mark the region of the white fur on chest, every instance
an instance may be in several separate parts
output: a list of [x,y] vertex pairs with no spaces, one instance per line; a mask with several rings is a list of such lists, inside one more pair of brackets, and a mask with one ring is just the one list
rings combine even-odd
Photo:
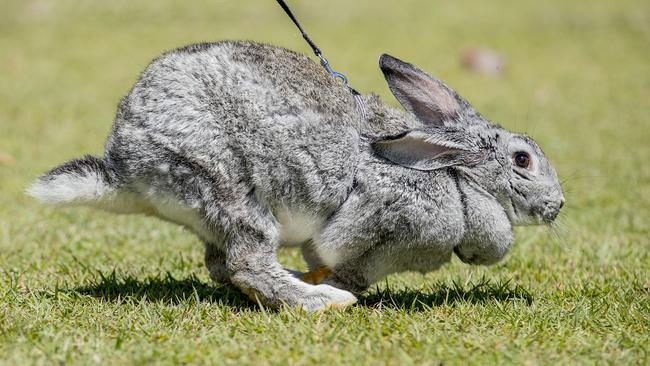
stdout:
[[298,246],[310,240],[322,230],[325,219],[319,216],[299,210],[292,209],[287,207],[281,207],[274,212],[279,225],[280,235],[280,245],[285,246]]

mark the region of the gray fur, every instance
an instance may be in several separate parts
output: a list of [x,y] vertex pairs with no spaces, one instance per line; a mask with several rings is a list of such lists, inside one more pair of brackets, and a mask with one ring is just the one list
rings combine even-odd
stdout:
[[[358,116],[352,95],[306,56],[276,47],[249,42],[222,42],[194,45],[163,54],[148,66],[127,96],[121,101],[103,158],[87,158],[67,163],[45,174],[30,189],[30,193],[51,205],[90,205],[118,212],[150,214],[185,226],[199,236],[206,246],[206,264],[213,280],[231,282],[252,298],[271,306],[299,306],[311,311],[331,305],[344,306],[356,301],[351,292],[361,291],[390,273],[411,270],[426,272],[436,269],[449,260],[454,252],[467,263],[490,264],[504,257],[513,242],[512,225],[553,221],[564,200],[555,172],[537,145],[525,136],[510,133],[480,117],[467,102],[442,83],[409,64],[384,55],[379,62],[391,88],[412,115],[390,108],[373,95],[363,96],[368,108],[367,121]],[[302,245],[303,254],[311,269],[326,265],[333,270],[320,286],[307,284],[296,274],[280,267],[275,254],[280,245]],[[528,171],[513,166],[512,155],[521,149],[530,153],[535,164]]]

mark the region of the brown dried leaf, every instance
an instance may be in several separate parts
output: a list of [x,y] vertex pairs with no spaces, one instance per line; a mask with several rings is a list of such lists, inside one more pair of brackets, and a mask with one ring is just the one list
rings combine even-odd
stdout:
[[479,74],[495,76],[502,74],[505,68],[505,61],[502,55],[495,51],[487,49],[478,49],[471,49],[464,51],[461,55],[461,63],[465,69]]
[[0,151],[0,165],[11,165],[15,163],[15,159],[10,155],[6,153]]

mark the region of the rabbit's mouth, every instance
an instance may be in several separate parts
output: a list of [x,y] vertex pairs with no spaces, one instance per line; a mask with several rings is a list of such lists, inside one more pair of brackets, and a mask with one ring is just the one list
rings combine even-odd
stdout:
[[528,210],[517,203],[513,197],[509,197],[508,206],[505,210],[510,222],[514,226],[520,226],[537,225],[547,222],[544,218],[536,212]]
[[517,205],[516,201],[510,198],[510,209],[506,211],[512,225],[520,226],[541,225],[545,224],[548,225],[553,222],[557,215],[557,211],[540,209],[541,210],[533,209],[525,209]]

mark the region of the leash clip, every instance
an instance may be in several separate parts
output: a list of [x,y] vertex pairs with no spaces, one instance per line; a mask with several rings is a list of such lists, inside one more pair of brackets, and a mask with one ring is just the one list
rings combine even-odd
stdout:
[[339,72],[333,70],[330,65],[326,58],[320,53],[318,53],[317,57],[318,56],[321,64],[332,77],[341,81],[344,86],[348,87],[348,81],[347,77],[343,74]]
[[276,0],[277,2],[300,31],[304,39],[309,45],[316,56],[320,59],[320,63],[333,78],[339,80],[352,94],[357,105],[357,109],[365,121],[367,119],[367,112],[364,100],[360,93],[351,87],[349,86],[347,77],[343,74],[333,70],[327,60],[322,54],[320,50],[307,34],[304,30],[287,5],[284,0]]

